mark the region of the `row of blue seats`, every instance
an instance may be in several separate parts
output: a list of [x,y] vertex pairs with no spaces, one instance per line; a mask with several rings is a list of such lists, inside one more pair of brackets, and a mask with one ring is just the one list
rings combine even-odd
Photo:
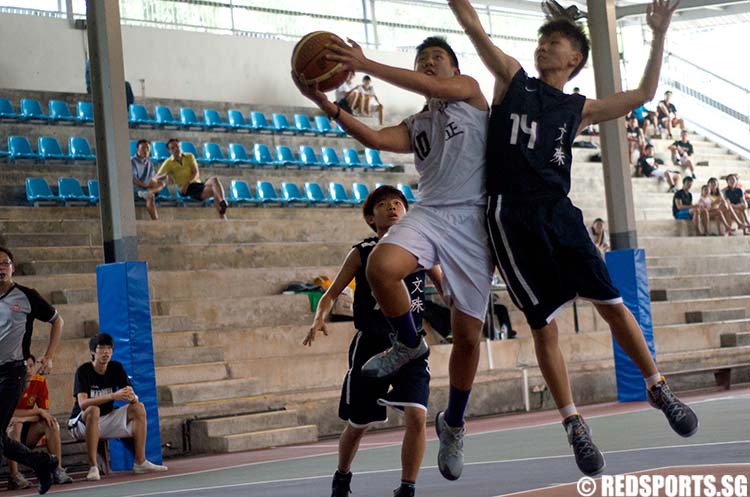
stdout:
[[[266,144],[254,144],[252,157],[242,144],[229,144],[227,157],[217,143],[203,143],[203,154],[199,154],[192,142],[180,142],[183,151],[194,155],[199,163],[215,166],[231,166],[304,168],[333,168],[352,169],[356,168],[389,169],[394,165],[383,163],[378,150],[365,149],[364,163],[355,149],[347,148],[342,150],[343,160],[340,159],[336,150],[330,147],[322,147],[320,160],[313,148],[307,145],[300,146],[298,158],[288,146],[278,145],[274,156]],[[68,141],[68,154],[64,153],[60,144],[56,138],[44,136],[38,138],[37,153],[34,152],[28,139],[21,136],[9,136],[8,141],[8,152],[0,151],[0,159],[6,154],[11,164],[23,160],[46,163],[51,162],[86,162],[95,161],[95,157],[87,140],[81,137],[70,137]],[[164,141],[152,142],[151,157],[156,162],[161,162],[171,156]],[[135,156],[137,148],[137,141],[130,140],[130,155]]]
[[[240,110],[228,110],[226,120],[215,109],[204,109],[200,120],[192,108],[182,106],[178,111],[178,120],[174,116],[170,107],[164,106],[155,106],[152,118],[145,106],[132,103],[129,107],[129,124],[133,127],[140,127],[199,130],[296,134],[304,134],[326,136],[346,136],[346,132],[336,123],[332,124],[327,117],[319,115],[314,117],[314,125],[307,114],[294,114],[292,125],[284,114],[273,113],[270,123],[263,112],[251,111],[247,120]],[[48,113],[45,113],[40,102],[35,99],[22,99],[19,112],[14,109],[9,99],[0,97],[0,121],[15,121],[58,124],[92,124],[94,119],[92,102],[77,101],[75,115],[70,112],[67,102],[59,100],[49,100],[48,105]]]
[[[351,196],[341,183],[332,182],[328,184],[328,195],[324,191],[320,184],[315,182],[305,182],[304,187],[304,194],[295,183],[282,182],[278,192],[271,182],[262,180],[256,181],[255,194],[244,180],[231,180],[226,200],[233,205],[253,205],[276,204],[292,206],[353,206],[362,204],[369,193],[369,187],[361,183],[352,183]],[[61,203],[66,206],[68,202],[95,204],[99,202],[99,180],[92,179],[87,182],[88,193],[84,193],[82,186],[76,178],[60,177],[58,181],[58,193],[54,194],[45,178],[26,178],[26,200],[33,205],[38,205],[42,202]],[[191,197],[182,196],[176,188],[173,195],[169,188],[165,188],[155,197],[158,202],[172,202],[181,205],[194,201]],[[403,192],[410,204],[418,201],[409,185],[399,183],[395,186]],[[376,183],[375,188],[381,185]]]

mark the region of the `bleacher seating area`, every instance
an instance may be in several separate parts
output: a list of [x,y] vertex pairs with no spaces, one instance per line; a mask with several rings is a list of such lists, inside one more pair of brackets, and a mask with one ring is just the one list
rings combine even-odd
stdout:
[[[328,119],[278,119],[272,116],[311,115],[311,109],[265,107],[258,105],[153,99],[131,109],[130,140],[149,139],[158,158],[164,157],[161,143],[174,136],[187,143],[201,143],[202,177],[219,176],[233,205],[227,222],[220,222],[211,209],[181,208],[179,199],[160,198],[159,221],[150,221],[141,200],[136,202],[139,256],[148,262],[162,442],[171,444],[165,455],[193,452],[229,452],[275,445],[294,444],[339,433],[343,427],[335,415],[353,327],[350,322],[330,323],[329,334],[308,348],[301,345],[313,316],[307,295],[281,293],[291,281],[310,281],[321,274],[332,278],[354,242],[373,235],[357,208],[289,208],[285,206],[357,206],[377,184],[398,184],[409,199],[417,179],[412,156],[369,152],[350,137],[322,130]],[[0,98],[0,144],[21,136],[31,156],[0,165],[0,244],[11,247],[17,259],[17,282],[33,287],[54,303],[66,322],[63,338],[49,382],[53,412],[65,420],[72,404],[73,371],[88,358],[86,340],[96,329],[97,312],[95,267],[103,261],[95,166],[72,159],[60,145],[75,136],[94,144],[93,128],[83,120],[70,121],[58,100],[69,110],[87,95],[12,91],[8,106]],[[722,335],[746,336],[750,318],[750,237],[691,237],[688,223],[671,219],[671,197],[649,178],[632,178],[639,243],[647,252],[655,339],[660,366],[668,371],[697,363],[708,366],[736,362],[750,353],[744,339],[727,348]],[[506,293],[497,292],[497,300],[508,307],[518,339],[493,342],[483,349],[468,415],[472,416],[521,410],[524,369],[531,388],[542,384],[528,327]],[[616,392],[610,333],[591,305],[584,302],[559,314],[560,346],[568,360],[577,404],[613,400]],[[572,198],[588,222],[606,215],[601,164],[590,161],[593,150],[575,149]],[[696,156],[710,165],[696,169],[700,180],[739,171],[741,180],[750,178],[750,163],[693,134]],[[449,346],[431,337],[432,408],[446,404]],[[711,374],[682,378],[674,384],[678,389],[710,386]],[[532,409],[553,407],[548,392],[531,396]],[[46,327],[37,323],[31,351],[39,351],[46,338]],[[66,443],[66,464],[80,460],[81,445]],[[41,105],[24,107],[20,99],[48,101],[47,114]],[[178,109],[207,108],[202,120]],[[659,154],[666,155],[667,140],[654,140]],[[401,416],[392,415],[389,427],[401,423]],[[381,162],[394,163],[394,167],[375,167]],[[184,434],[190,433],[190,446],[185,445]],[[745,371],[738,378],[750,379]]]

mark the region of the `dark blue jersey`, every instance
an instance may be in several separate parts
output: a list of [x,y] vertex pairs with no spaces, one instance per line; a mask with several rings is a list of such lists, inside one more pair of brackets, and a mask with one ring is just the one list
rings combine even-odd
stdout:
[[536,78],[530,78],[521,68],[512,79],[505,97],[501,103],[492,107],[487,143],[487,195],[501,195],[509,200],[530,201],[546,198],[561,198],[569,194],[572,158],[571,147],[580,124],[585,97],[577,94],[566,94]]
[[[356,328],[364,332],[381,333],[390,333],[391,329],[380,309],[373,295],[366,277],[366,269],[368,257],[378,241],[378,237],[371,237],[353,246],[358,250],[361,260],[361,265],[355,277],[356,284],[353,305],[354,323]],[[422,269],[409,275],[404,281],[410,296],[412,313],[417,330],[422,327],[422,319],[424,304],[425,273]]]

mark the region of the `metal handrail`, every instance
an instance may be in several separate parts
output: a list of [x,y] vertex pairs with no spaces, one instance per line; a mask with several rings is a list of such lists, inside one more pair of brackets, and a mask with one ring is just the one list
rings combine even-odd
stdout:
[[689,65],[723,82],[748,94],[750,94],[750,89],[749,89],[731,81],[684,58],[678,55],[671,52],[666,52],[667,57],[675,58],[681,62]]

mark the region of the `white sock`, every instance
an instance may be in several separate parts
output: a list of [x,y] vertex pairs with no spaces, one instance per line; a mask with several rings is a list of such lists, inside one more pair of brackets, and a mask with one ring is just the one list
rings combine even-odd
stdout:
[[662,378],[661,374],[658,371],[655,375],[645,378],[645,380],[647,384],[647,388],[650,388],[659,382]]
[[562,408],[558,409],[559,412],[562,418],[565,419],[572,415],[577,414],[577,410],[575,405],[576,404],[572,403],[568,405],[567,405]]

